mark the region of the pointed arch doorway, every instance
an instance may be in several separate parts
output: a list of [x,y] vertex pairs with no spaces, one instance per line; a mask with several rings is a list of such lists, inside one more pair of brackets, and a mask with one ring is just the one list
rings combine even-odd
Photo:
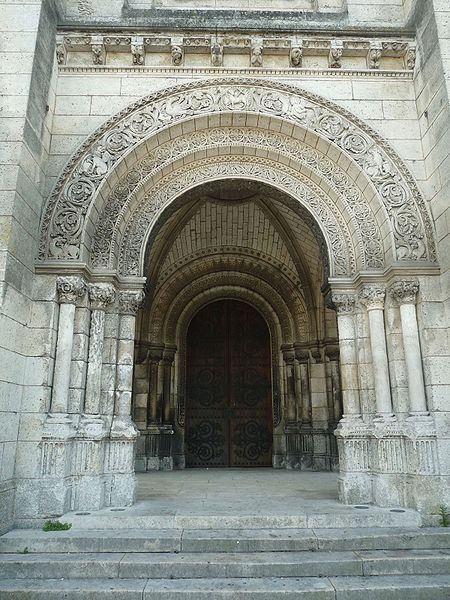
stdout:
[[271,356],[270,334],[264,318],[249,304],[237,300],[225,299],[208,304],[196,314],[189,325],[187,337],[187,379],[185,449],[186,467],[272,467],[273,426],[272,411]]

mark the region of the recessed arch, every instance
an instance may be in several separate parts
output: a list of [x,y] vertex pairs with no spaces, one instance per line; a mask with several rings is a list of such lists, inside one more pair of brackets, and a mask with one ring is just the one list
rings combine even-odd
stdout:
[[196,82],[161,91],[138,101],[109,120],[90,137],[75,154],[60,177],[48,203],[42,223],[42,233],[39,257],[40,262],[69,261],[82,261],[82,242],[88,255],[90,251],[90,238],[83,239],[86,229],[86,216],[96,198],[99,187],[103,184],[112,185],[117,176],[113,170],[120,159],[131,156],[135,150],[142,152],[141,143],[174,124],[188,124],[195,116],[212,115],[219,119],[222,113],[232,113],[242,125],[242,114],[257,120],[259,115],[286,121],[289,131],[296,124],[330,142],[334,151],[347,157],[351,163],[374,188],[377,199],[385,207],[389,231],[396,246],[391,260],[436,261],[432,226],[425,204],[411,175],[397,155],[382,138],[361,121],[343,109],[317,96],[287,85],[269,81],[224,79],[204,82]]

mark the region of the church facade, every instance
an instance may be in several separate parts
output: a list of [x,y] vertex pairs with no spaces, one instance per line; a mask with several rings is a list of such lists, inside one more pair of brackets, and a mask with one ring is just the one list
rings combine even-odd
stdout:
[[450,364],[449,360],[450,224],[450,6],[443,0],[264,0],[252,2],[110,0],[32,0],[26,3],[3,2],[0,6],[2,95],[0,116],[1,212],[0,257],[0,531],[70,512],[131,505],[136,495],[135,472],[202,467],[257,467],[338,472],[339,497],[342,503],[414,508],[429,516],[439,503],[450,504]]

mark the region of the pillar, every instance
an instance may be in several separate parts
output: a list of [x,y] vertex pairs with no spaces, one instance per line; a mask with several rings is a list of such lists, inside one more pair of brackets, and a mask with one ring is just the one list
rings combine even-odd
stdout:
[[283,357],[285,365],[285,388],[286,424],[294,424],[296,420],[296,401],[295,378],[295,352],[293,347],[289,345],[283,345],[282,348]]
[[385,287],[378,285],[367,285],[362,290],[359,297],[361,302],[367,309],[369,320],[369,329],[372,358],[376,405],[376,410],[378,418],[383,419],[387,417],[392,417],[392,408],[390,382],[387,352],[384,313]]
[[409,403],[409,408],[411,416],[423,416],[428,415],[422,364],[422,360],[416,310],[416,297],[420,286],[416,280],[411,281],[399,281],[393,284],[390,289],[391,295],[399,304],[402,330],[402,335],[405,357]]

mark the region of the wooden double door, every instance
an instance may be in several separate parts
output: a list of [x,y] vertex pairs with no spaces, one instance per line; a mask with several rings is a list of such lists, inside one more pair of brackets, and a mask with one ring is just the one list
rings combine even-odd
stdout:
[[188,330],[187,343],[187,386],[185,432],[185,445],[186,467],[238,467],[271,466],[273,437],[270,335],[266,323],[259,313],[246,303],[233,300],[222,300],[207,305],[192,320]]

